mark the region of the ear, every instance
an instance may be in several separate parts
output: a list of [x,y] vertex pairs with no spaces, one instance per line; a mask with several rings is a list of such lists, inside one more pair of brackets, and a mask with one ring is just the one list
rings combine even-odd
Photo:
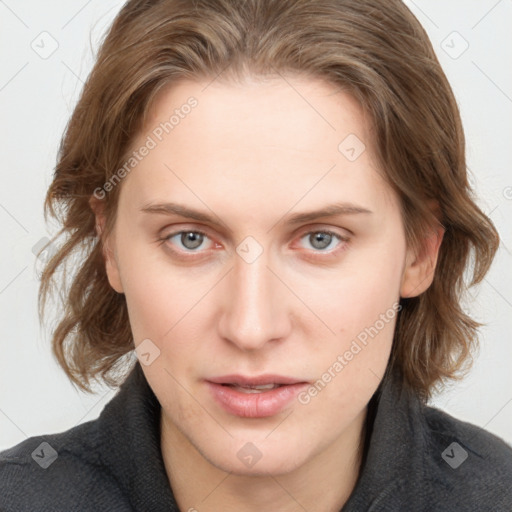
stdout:
[[407,249],[406,261],[400,291],[400,296],[404,298],[414,297],[418,296],[429,288],[433,280],[440,247],[445,231],[444,227],[439,222],[436,227],[432,228],[427,235],[421,242],[421,246],[418,251],[411,247]]
[[94,213],[96,222],[96,232],[102,246],[102,250],[105,263],[105,268],[109,283],[114,290],[119,293],[123,293],[123,289],[118,264],[116,257],[115,244],[115,232],[111,232],[108,236],[104,236],[106,219],[104,212],[104,202],[96,197],[92,195],[89,200],[89,204]]

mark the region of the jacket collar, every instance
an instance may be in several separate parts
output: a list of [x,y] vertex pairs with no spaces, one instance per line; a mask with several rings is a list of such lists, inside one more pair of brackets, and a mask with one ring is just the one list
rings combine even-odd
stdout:
[[409,510],[423,510],[426,498],[422,494],[426,479],[424,463],[428,442],[422,409],[424,407],[418,396],[403,385],[402,374],[398,368],[386,373],[371,401],[373,418],[368,427],[371,429],[364,465],[355,487],[349,499],[342,508],[342,512],[359,512],[363,510],[370,512],[381,510],[401,510],[405,507]]
[[117,480],[124,493],[128,498],[134,511],[171,512],[179,512],[170,487],[160,448],[160,405],[145,377],[138,361],[122,385],[118,393],[105,407],[98,420],[98,426],[104,445],[101,451],[103,462]]

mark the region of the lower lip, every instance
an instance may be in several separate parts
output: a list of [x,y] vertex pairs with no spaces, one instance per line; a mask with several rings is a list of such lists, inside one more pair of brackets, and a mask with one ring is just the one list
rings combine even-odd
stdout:
[[282,411],[300,392],[309,385],[306,383],[300,383],[282,386],[268,391],[264,391],[256,393],[246,393],[236,390],[231,387],[207,381],[208,386],[214,398],[227,412],[237,416],[249,418],[259,418],[272,416]]

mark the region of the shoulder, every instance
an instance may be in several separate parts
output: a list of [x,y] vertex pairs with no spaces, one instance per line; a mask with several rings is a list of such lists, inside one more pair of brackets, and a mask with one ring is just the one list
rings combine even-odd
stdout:
[[97,434],[97,419],[80,425],[61,433],[32,437],[0,453],[0,511],[11,512],[68,510],[95,511],[104,509],[107,503],[112,504],[107,510],[118,511],[130,510],[116,483],[114,478],[102,463],[101,454],[103,449],[101,436]]
[[457,419],[446,412],[434,407],[422,405],[423,415],[426,476],[438,500],[446,505],[446,509],[459,510],[486,510],[491,503],[494,511],[512,511],[512,447],[499,437],[473,424]]

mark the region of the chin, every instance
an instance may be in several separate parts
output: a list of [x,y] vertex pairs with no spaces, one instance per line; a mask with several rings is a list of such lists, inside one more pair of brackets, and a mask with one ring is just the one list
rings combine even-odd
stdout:
[[228,446],[219,443],[216,449],[199,450],[202,456],[214,466],[223,471],[242,476],[256,476],[281,475],[289,473],[306,463],[308,457],[304,450],[303,444],[298,440],[296,444],[291,445],[289,440],[276,440],[272,443],[264,440],[252,442],[248,439],[232,439]]

